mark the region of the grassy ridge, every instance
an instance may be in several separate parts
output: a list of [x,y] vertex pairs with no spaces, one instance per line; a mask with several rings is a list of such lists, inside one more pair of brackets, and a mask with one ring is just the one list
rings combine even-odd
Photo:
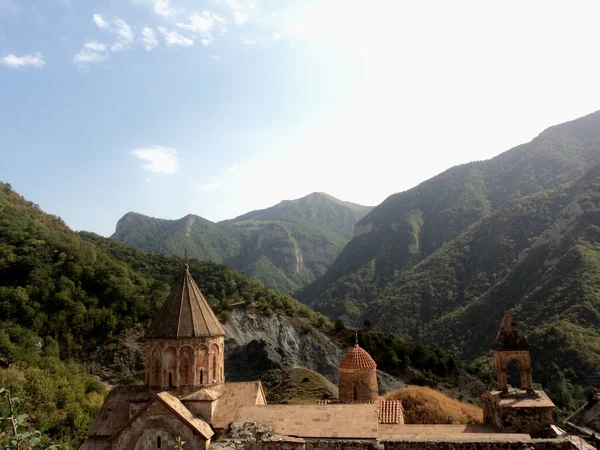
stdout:
[[414,386],[409,386],[408,388],[389,393],[385,397],[386,400],[401,400],[404,410],[405,424],[448,424],[448,417],[452,417],[454,424],[481,424],[483,421],[483,412],[481,408],[473,405],[461,402],[455,399],[450,398],[439,392],[428,387]]

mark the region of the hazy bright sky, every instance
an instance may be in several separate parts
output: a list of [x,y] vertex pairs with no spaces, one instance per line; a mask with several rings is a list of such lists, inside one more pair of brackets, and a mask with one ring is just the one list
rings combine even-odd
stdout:
[[596,1],[431,1],[145,0],[0,0],[0,179],[50,213],[61,216],[71,227],[111,235],[117,220],[129,210],[169,219],[192,213],[217,221],[318,191],[361,204],[376,205],[393,193],[405,190],[454,165],[488,158],[537,136],[544,128],[600,110],[600,3]]

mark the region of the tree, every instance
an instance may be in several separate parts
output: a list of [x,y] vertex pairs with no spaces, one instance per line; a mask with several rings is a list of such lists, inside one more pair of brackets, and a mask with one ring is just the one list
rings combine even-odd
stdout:
[[340,332],[344,330],[345,328],[344,322],[341,320],[339,319],[335,322],[334,327],[334,328],[336,332]]
[[368,318],[364,320],[364,325],[365,329],[370,330],[371,330],[372,326],[372,323],[370,319]]
[[[5,421],[9,422],[10,427],[8,432],[0,432],[0,443],[4,449],[11,450],[30,450],[41,449],[42,436],[40,432],[27,429],[26,422],[29,417],[28,413],[16,415],[16,404],[18,398],[12,397],[10,391],[4,388],[0,388],[0,394],[6,401],[9,411],[10,416],[0,418],[0,423]],[[59,449],[60,447],[53,445],[45,450]]]

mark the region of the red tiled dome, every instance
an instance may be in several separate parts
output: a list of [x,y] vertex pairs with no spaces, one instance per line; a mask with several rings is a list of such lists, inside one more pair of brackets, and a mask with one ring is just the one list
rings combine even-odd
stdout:
[[358,342],[356,342],[354,346],[347,351],[345,355],[342,359],[339,365],[339,369],[372,369],[376,368],[376,363],[368,353],[363,349],[359,347]]

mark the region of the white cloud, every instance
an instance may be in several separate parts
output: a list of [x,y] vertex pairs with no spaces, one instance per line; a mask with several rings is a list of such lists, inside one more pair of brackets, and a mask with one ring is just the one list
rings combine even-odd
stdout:
[[93,41],[89,42],[84,43],[84,49],[96,52],[103,52],[107,51],[107,46],[104,44],[97,41]]
[[233,13],[233,18],[236,24],[241,25],[247,22],[248,20],[248,14],[244,13],[240,12],[242,11],[235,10]]
[[123,20],[117,17],[113,21],[113,31],[116,35],[116,42],[111,46],[111,50],[115,52],[127,49],[132,42],[134,38],[134,34],[130,26]]
[[93,14],[93,22],[101,29],[106,30],[112,33],[116,36],[116,41],[111,47],[112,52],[116,52],[128,49],[134,38],[134,34],[132,29],[129,24],[119,17],[115,17],[111,22],[107,22],[100,14]]
[[192,14],[189,18],[189,22],[187,23],[177,22],[176,25],[180,28],[196,33],[199,33],[201,37],[201,42],[206,46],[210,45],[214,40],[214,35],[223,35],[226,31],[226,20],[217,14],[208,11],[204,11],[200,14]]
[[41,68],[45,66],[45,62],[41,53],[38,52],[33,54],[27,54],[20,57],[12,54],[0,59],[0,63],[9,67],[14,68],[28,67]]
[[209,55],[209,57],[210,59],[215,61],[219,61],[221,59],[216,55]]
[[106,59],[108,55],[107,50],[108,50],[106,45],[100,42],[96,41],[91,41],[85,43],[78,53],[74,55],[72,63],[81,67],[84,67],[90,64],[102,62]]
[[94,22],[99,28],[104,29],[109,29],[110,27],[108,23],[109,22],[106,22],[100,14],[94,14],[93,16],[93,20]]
[[154,2],[153,9],[155,13],[164,17],[168,17],[172,15],[173,11],[170,7],[170,0],[155,0]]
[[144,46],[147,51],[151,51],[154,48],[158,46],[158,40],[155,33],[153,29],[149,27],[144,27],[142,31],[142,35],[141,39],[144,43]]
[[132,151],[133,155],[145,162],[143,166],[144,169],[154,173],[173,174],[177,171],[178,165],[176,151],[176,149],[159,146],[150,146],[136,149]]
[[195,44],[193,40],[182,35],[172,30],[168,30],[163,27],[159,27],[159,30],[164,37],[166,43],[170,46],[176,46],[189,47]]

